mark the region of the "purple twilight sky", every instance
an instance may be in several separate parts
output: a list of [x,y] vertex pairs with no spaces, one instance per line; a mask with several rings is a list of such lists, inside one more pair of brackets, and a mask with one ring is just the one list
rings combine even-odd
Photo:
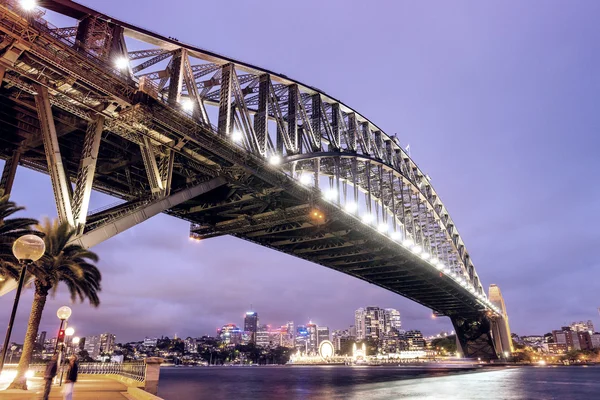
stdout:
[[[599,133],[600,129],[600,2],[455,1],[451,2],[328,0],[283,1],[83,0],[86,5],[129,22],[221,54],[282,73],[325,91],[361,112],[389,134],[397,133],[403,145],[410,144],[413,159],[428,173],[459,228],[485,287],[494,282],[503,290],[513,332],[521,334],[545,333],[573,320],[592,319],[598,324],[600,258],[596,249],[600,241]],[[282,324],[289,319],[302,324],[310,319],[333,329],[347,328],[353,321],[353,311],[360,306],[375,305],[400,309],[404,328],[422,329],[427,335],[452,328],[447,318],[432,320],[430,310],[382,289],[334,271],[229,237],[190,243],[187,222],[161,215],[96,247],[103,276],[102,305],[96,310],[85,304],[73,305],[71,324],[80,336],[111,331],[120,342],[162,335],[196,336],[215,333],[216,328],[227,322],[242,323],[243,313],[253,305],[263,323]],[[24,214],[33,217],[56,216],[49,176],[19,168],[13,198],[28,209]],[[48,301],[41,327],[52,335],[59,325],[54,311],[68,302],[63,286],[58,296]],[[12,340],[22,342],[32,297],[31,288],[23,296]],[[0,298],[0,324],[7,322],[13,293]],[[106,196],[93,193],[91,209],[114,202]]]

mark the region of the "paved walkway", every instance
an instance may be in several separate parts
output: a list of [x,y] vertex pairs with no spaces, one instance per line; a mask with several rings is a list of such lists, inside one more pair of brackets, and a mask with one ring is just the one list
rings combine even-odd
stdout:
[[[127,398],[120,393],[127,392],[127,387],[121,383],[109,378],[91,375],[80,375],[78,381],[74,387],[73,400],[124,400]],[[29,391],[15,390],[0,390],[0,400],[36,400],[40,398],[43,390],[43,380],[39,377],[28,380]],[[61,387],[54,385],[50,395],[50,400],[62,400]]]

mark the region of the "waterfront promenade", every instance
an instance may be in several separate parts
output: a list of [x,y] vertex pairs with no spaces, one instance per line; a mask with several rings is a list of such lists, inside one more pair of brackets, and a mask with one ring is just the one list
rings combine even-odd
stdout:
[[[127,390],[127,386],[113,379],[100,376],[81,376],[75,386],[74,398],[78,400],[123,400],[129,398],[126,394]],[[26,391],[18,390],[0,391],[0,399],[5,400],[36,400],[40,398],[43,387],[43,378],[34,378],[27,381],[30,390]],[[52,389],[50,397],[51,400],[63,399],[61,392],[61,387],[55,385]]]

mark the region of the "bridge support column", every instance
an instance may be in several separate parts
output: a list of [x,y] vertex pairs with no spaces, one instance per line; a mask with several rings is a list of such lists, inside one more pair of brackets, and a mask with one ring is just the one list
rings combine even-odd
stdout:
[[11,157],[6,160],[0,181],[0,189],[3,191],[4,195],[10,195],[11,193],[17,168],[21,155],[21,150],[17,148],[13,153]]
[[36,85],[36,91],[35,102],[42,132],[44,147],[47,159],[48,171],[50,175],[57,207],[58,215],[60,221],[67,221],[70,225],[74,227],[74,221],[71,203],[71,193],[72,189],[64,168],[59,146],[57,134],[54,122],[47,88],[41,85]]
[[491,328],[491,321],[483,314],[478,317],[465,319],[458,317],[451,318],[456,334],[457,340],[460,345],[463,356],[467,358],[480,358],[486,360],[493,360],[498,358],[496,350],[492,339]]
[[496,350],[500,357],[507,357],[513,352],[512,345],[512,339],[510,336],[510,332],[507,326],[506,320],[502,316],[498,316],[493,319],[491,324],[492,326],[492,333]]
[[2,83],[5,75],[6,69],[4,66],[0,65],[0,88],[2,87]]

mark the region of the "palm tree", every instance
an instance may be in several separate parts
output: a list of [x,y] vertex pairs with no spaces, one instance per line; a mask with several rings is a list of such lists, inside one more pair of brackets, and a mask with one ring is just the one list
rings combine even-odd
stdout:
[[101,273],[94,264],[99,260],[97,255],[79,245],[70,243],[77,233],[67,222],[61,223],[47,219],[37,228],[43,234],[46,247],[45,254],[40,260],[32,265],[29,270],[35,279],[35,292],[21,358],[18,367],[17,375],[8,389],[27,389],[25,374],[30,364],[35,341],[41,318],[48,294],[55,294],[60,282],[65,283],[70,293],[72,301],[88,299],[92,306],[97,307],[100,303],[98,296],[100,289]]
[[37,223],[36,219],[24,218],[9,218],[9,217],[25,208],[19,207],[14,202],[10,201],[8,195],[4,195],[2,190],[0,190],[0,290],[7,281],[6,278],[12,278],[17,279],[19,272],[18,262],[14,257],[12,251],[12,246],[15,240],[21,236],[32,232],[31,227]]

